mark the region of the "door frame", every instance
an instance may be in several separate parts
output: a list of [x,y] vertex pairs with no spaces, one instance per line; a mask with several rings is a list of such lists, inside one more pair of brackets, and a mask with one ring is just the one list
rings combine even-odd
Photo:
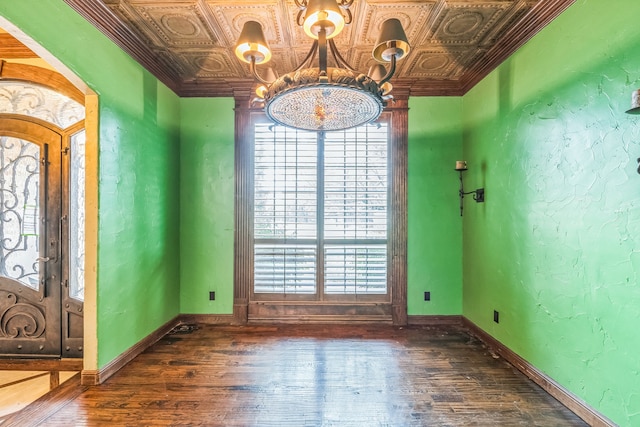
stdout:
[[11,22],[0,16],[0,26],[21,42],[26,45],[42,59],[55,66],[56,71],[46,68],[23,64],[1,61],[0,66],[0,78],[4,79],[38,84],[63,94],[85,106],[85,127],[86,137],[85,160],[86,173],[85,178],[85,293],[83,322],[84,326],[83,353],[83,382],[85,382],[84,372],[87,372],[87,384],[96,384],[100,381],[91,381],[91,374],[98,371],[97,304],[98,213],[99,119],[99,96],[91,89],[70,69]]
[[[64,129],[46,121],[25,115],[0,113],[0,127],[3,136],[21,139],[40,146],[40,162],[46,165],[46,179],[40,182],[41,217],[46,219],[40,243],[39,257],[44,258],[40,263],[40,271],[44,281],[38,292],[23,286],[9,284],[8,289],[14,291],[17,298],[14,303],[25,304],[32,307],[33,313],[39,313],[38,305],[46,312],[43,321],[44,335],[42,340],[17,338],[20,352],[6,354],[17,359],[22,357],[57,358],[83,357],[83,341],[82,332],[78,333],[78,328],[82,328],[83,303],[69,296],[69,207],[70,187],[69,174],[71,163],[69,153],[71,137],[84,129],[84,121],[82,120]],[[56,325],[55,329],[46,326],[52,322]],[[33,319],[37,326],[38,319]]]

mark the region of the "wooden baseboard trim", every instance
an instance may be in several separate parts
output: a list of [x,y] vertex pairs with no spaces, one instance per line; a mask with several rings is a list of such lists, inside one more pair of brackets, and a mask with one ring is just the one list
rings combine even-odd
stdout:
[[220,325],[230,325],[235,323],[235,318],[233,314],[183,314],[179,316],[180,324],[193,324]]
[[461,315],[408,315],[408,324],[416,326],[463,326],[463,319]]
[[101,384],[131,361],[137,356],[159,340],[175,327],[182,323],[180,320],[180,316],[176,316],[130,348],[121,354],[104,367],[98,370],[82,370],[81,381],[82,385],[97,385]]
[[463,325],[470,333],[478,338],[494,352],[504,359],[520,371],[530,379],[592,427],[616,427],[616,424],[601,414],[578,397],[562,386],[550,377],[535,367],[469,320],[463,317],[462,319]]
[[123,353],[100,370],[83,370],[81,376],[81,383],[84,385],[99,385],[105,381],[137,356],[159,340],[177,326],[184,324],[196,323],[201,324],[232,324],[234,320],[234,315],[183,314],[169,321],[156,330]]

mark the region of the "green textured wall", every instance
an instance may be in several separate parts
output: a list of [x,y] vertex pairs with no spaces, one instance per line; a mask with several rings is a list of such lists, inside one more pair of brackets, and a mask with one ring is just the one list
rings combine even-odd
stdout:
[[[459,201],[457,194],[459,187],[458,176],[454,170],[455,160],[462,160],[462,98],[456,97],[422,98],[411,98],[409,103],[408,188],[408,246],[407,250],[408,286],[408,315],[460,315],[462,311],[462,219],[459,215]],[[431,301],[424,302],[424,291],[431,292]],[[470,205],[471,200],[465,200],[468,210],[477,208]]]
[[[619,425],[640,425],[640,342],[635,331],[640,315],[640,181],[635,160],[640,154],[640,119],[624,114],[632,90],[640,86],[640,30],[636,21],[640,11],[638,0],[619,0],[614,4],[597,0],[580,0],[463,98],[415,98],[410,101],[409,146],[409,314],[459,314],[463,314]],[[0,3],[0,14],[17,25],[69,67],[100,95],[100,122],[98,322],[99,364],[100,368],[178,313],[231,313],[233,294],[233,102],[229,99],[179,99],[60,0],[23,0]],[[464,156],[470,168],[465,177],[466,188],[487,187],[487,203],[466,202],[464,219],[458,216],[456,175],[452,163]],[[501,311],[500,324],[492,323],[493,309]],[[422,302],[423,291],[431,291],[432,302]],[[208,291],[216,291],[216,301],[208,301]]]
[[[640,186],[636,160],[640,155],[640,118],[624,114],[629,107],[631,92],[640,86],[640,2],[633,0],[606,2],[599,0],[580,0],[464,97],[464,153],[470,165],[469,180],[485,182],[487,199],[482,210],[469,209],[464,219],[464,315],[606,416],[621,426],[640,426],[640,342],[637,331],[640,314]],[[500,311],[500,324],[492,323],[493,309]]]
[[[233,308],[233,264],[234,142],[234,115],[232,99],[181,99],[182,119],[181,136],[181,313],[230,314]],[[408,298],[410,315],[436,314],[460,314],[462,298],[461,239],[462,221],[458,215],[457,198],[458,181],[453,169],[454,162],[462,156],[461,98],[417,98],[410,103],[409,152],[409,187]],[[423,302],[423,291],[431,291],[432,302]],[[216,301],[208,301],[209,291],[216,291]]]
[[99,365],[104,365],[179,313],[179,205],[179,132],[178,123],[180,112],[177,97],[146,72],[142,72],[141,85],[135,92],[137,111],[117,106],[117,96],[127,97],[121,88],[117,93],[113,87],[106,89],[110,96],[101,96],[100,102],[110,105],[101,107],[99,208],[98,313]]
[[[235,121],[234,102],[232,98],[181,98],[181,164],[180,189],[181,220],[180,227],[181,266],[181,283],[180,304],[182,313],[197,314],[231,314],[233,310],[234,222],[234,125]],[[209,300],[209,291],[217,292],[215,301]]]
[[24,31],[71,69],[99,95],[99,203],[97,312],[98,316],[98,366],[103,367],[123,352],[179,313],[179,272],[178,231],[179,213],[177,203],[179,187],[179,99],[138,64],[60,0],[22,0],[0,2],[0,14]]

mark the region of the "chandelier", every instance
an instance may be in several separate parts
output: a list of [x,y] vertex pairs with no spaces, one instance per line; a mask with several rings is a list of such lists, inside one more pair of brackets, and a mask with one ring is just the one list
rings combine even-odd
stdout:
[[[300,65],[292,71],[278,78],[270,67],[263,78],[257,71],[256,66],[268,62],[272,55],[265,38],[261,24],[255,21],[246,21],[235,47],[236,57],[249,64],[251,74],[261,85],[256,89],[257,101],[263,103],[266,115],[276,123],[293,128],[314,131],[340,130],[355,127],[376,120],[390,99],[392,86],[389,82],[396,70],[396,62],[405,56],[410,50],[406,35],[399,20],[394,18],[386,20],[382,25],[380,35],[373,49],[372,56],[378,63],[370,68],[367,75],[358,72],[348,64],[339,52],[333,40],[353,18],[349,9],[354,0],[294,0],[299,10],[296,19],[296,24],[303,27],[305,34],[314,39],[311,49]],[[328,67],[328,52],[332,54],[335,67]],[[382,63],[390,64],[388,71]],[[312,66],[317,56],[317,66]]]

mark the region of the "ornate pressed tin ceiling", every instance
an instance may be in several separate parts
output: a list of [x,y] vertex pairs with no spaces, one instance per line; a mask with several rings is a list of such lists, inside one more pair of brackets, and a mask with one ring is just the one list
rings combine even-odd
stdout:
[[[295,23],[297,8],[293,0],[239,0],[233,1],[211,0],[64,0],[122,47],[172,89],[182,96],[229,96],[254,86],[248,67],[237,59],[233,52],[235,43],[245,21],[254,20],[261,23],[273,53],[271,65],[281,75],[295,68],[309,50],[311,41]],[[532,36],[571,4],[574,0],[430,0],[423,1],[372,0],[355,0],[351,8],[355,20],[336,39],[337,46],[347,62],[365,74],[373,62],[371,51],[383,21],[393,17],[401,21],[412,47],[410,54],[398,66],[398,70],[392,82],[394,86],[408,88],[412,95],[462,95]]]

